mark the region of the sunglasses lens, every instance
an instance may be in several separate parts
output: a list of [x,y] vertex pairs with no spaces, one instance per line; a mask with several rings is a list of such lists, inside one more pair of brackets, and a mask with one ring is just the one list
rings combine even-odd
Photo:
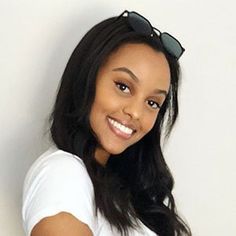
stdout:
[[152,28],[149,22],[144,18],[140,15],[134,12],[130,12],[128,16],[129,23],[133,30],[141,34],[147,35],[151,35],[152,31]]
[[177,40],[167,33],[162,33],[161,36],[161,40],[167,51],[178,59],[182,54],[184,49],[182,48],[180,44]]
[[[169,34],[165,32],[166,33],[162,33],[157,29],[152,27],[151,23],[144,17],[136,12],[130,12],[126,11],[121,14],[121,17],[124,13],[128,13],[128,21],[131,28],[137,33],[152,37],[154,34],[160,38],[163,45],[167,51],[169,53],[177,59],[179,59],[185,50],[181,45],[178,40]],[[158,31],[157,35],[154,30]]]

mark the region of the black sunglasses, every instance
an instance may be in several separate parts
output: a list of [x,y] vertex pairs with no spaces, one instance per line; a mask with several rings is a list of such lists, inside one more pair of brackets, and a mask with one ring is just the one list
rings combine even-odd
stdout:
[[[173,56],[178,60],[181,56],[185,50],[182,46],[178,40],[168,33],[166,32],[162,32],[159,30],[153,27],[149,21],[144,17],[138,13],[134,11],[128,12],[130,11],[125,10],[117,19],[118,19],[123,16],[127,13],[127,17],[129,24],[134,31],[138,33],[146,35],[152,37],[156,36],[159,37],[163,45],[167,52]],[[159,33],[157,35],[156,31],[157,32]]]

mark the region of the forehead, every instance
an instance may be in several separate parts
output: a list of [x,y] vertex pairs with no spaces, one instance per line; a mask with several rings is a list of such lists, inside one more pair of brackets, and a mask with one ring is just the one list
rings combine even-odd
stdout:
[[170,79],[170,70],[168,62],[165,56],[162,52],[158,52],[148,45],[143,43],[128,43],[122,45],[114,52],[108,57],[104,65],[101,69],[105,72],[111,72],[114,68],[125,67],[129,69],[141,80],[146,78],[152,84],[156,84],[160,82],[163,86],[163,90],[169,87]]

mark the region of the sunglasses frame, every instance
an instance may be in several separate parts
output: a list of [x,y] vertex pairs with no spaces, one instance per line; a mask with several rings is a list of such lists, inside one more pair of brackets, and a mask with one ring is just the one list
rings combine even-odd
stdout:
[[[150,21],[140,14],[134,11],[128,12],[130,11],[126,10],[120,14],[117,18],[118,19],[123,16],[127,13],[127,16],[129,24],[135,32],[141,33],[134,28],[130,22],[130,14],[134,14],[141,18],[143,20],[149,25],[151,33],[150,34],[144,34],[149,36],[151,37],[153,37],[155,36],[159,37],[163,45],[167,52],[177,59],[177,60],[181,57],[185,50],[179,41],[174,37],[168,33],[166,32],[162,32],[158,29],[152,26],[152,25],[150,22]],[[163,35],[167,35],[170,38],[175,41],[180,48],[181,49],[181,53],[178,56],[176,55],[168,49],[168,45],[162,40]]]

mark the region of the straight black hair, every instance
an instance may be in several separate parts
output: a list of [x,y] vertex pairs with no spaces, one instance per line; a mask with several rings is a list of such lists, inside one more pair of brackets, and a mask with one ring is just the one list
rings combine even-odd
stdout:
[[[76,155],[83,159],[94,186],[96,212],[99,210],[111,225],[117,229],[122,235],[128,235],[129,228],[135,228],[139,225],[137,219],[141,220],[145,225],[160,236],[191,235],[190,229],[178,215],[176,209],[172,192],[174,181],[169,169],[164,159],[161,147],[161,137],[165,128],[165,137],[168,137],[174,125],[178,115],[178,102],[179,64],[163,47],[158,37],[151,37],[138,34],[131,29],[125,17],[112,17],[101,22],[88,31],[76,47],[71,56],[64,71],[54,107],[49,120],[50,125],[51,138],[58,148]],[[90,111],[95,97],[97,71],[105,64],[108,57],[122,45],[127,43],[146,44],[155,50],[164,53],[169,64],[171,75],[171,82],[169,92],[160,110],[154,126],[151,131],[138,142],[134,144],[118,155],[111,155],[105,167],[98,163],[95,158],[95,150],[98,144],[89,122]]]

